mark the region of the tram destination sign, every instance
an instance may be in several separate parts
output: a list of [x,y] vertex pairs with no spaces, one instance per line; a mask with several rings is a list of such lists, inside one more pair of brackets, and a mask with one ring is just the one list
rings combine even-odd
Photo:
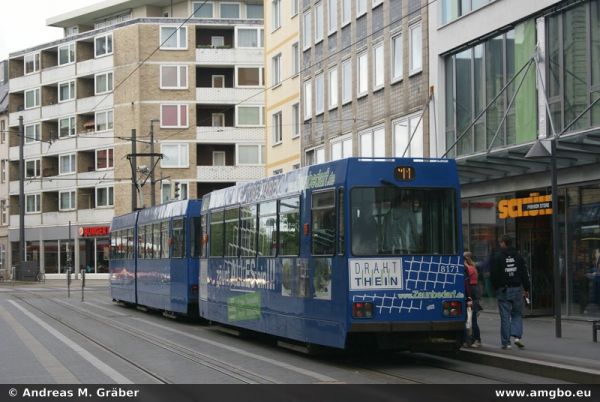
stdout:
[[403,289],[402,270],[402,259],[349,259],[349,286],[351,291],[373,290],[396,289],[396,290]]
[[411,181],[415,180],[415,172],[413,167],[409,166],[397,166],[394,170],[394,175],[397,180],[402,181]]

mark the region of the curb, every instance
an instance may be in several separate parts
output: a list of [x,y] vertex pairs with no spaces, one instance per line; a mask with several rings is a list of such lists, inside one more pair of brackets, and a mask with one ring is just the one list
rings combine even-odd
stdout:
[[461,350],[452,358],[464,361],[491,366],[504,369],[543,376],[573,383],[590,384],[596,384],[600,383],[600,371],[598,370],[554,362],[544,361],[527,357],[513,356],[480,350]]

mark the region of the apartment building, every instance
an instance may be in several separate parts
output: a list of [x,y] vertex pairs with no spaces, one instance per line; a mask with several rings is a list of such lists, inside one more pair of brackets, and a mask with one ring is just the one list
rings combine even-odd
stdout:
[[[63,39],[14,53],[9,56],[9,127],[11,132],[19,129],[19,118],[23,117],[25,173],[25,259],[38,262],[48,276],[66,273],[70,249],[75,271],[85,270],[99,277],[108,275],[109,226],[113,216],[176,198],[200,197],[211,190],[262,177],[264,173],[263,22],[263,1],[218,2],[158,0],[120,1],[109,0],[48,19],[47,25],[64,28],[65,35]],[[19,216],[19,135],[9,139],[10,224],[9,233],[14,261],[18,262]],[[132,186],[132,176],[137,178],[137,188]]]
[[[600,84],[600,0],[569,1],[469,0],[444,0],[430,6],[429,49],[431,83],[436,89],[435,102],[437,113],[431,116],[431,126],[439,128],[434,134],[441,145],[439,152],[456,158],[461,178],[465,246],[480,260],[488,256],[502,234],[507,233],[513,236],[529,267],[531,280],[531,304],[529,312],[533,314],[552,314],[554,310],[555,286],[560,289],[561,309],[564,314],[575,317],[600,317],[600,134]],[[552,205],[551,158],[531,159],[529,152],[537,140],[556,139],[557,205]],[[493,296],[488,272],[483,272],[487,296]],[[558,221],[558,239],[552,239],[552,218]],[[559,285],[553,271],[554,257],[558,256]],[[558,240],[558,251],[552,248],[553,240]]]
[[302,0],[301,5],[301,116],[302,164],[307,165],[352,156],[375,157],[405,156],[410,157],[428,156],[430,148],[428,133],[429,116],[428,65],[428,9],[426,0],[317,0]]
[[4,279],[8,278],[11,273],[10,268],[11,267],[10,254],[6,251],[9,249],[8,234],[8,203],[9,199],[7,170],[8,168],[8,140],[9,135],[8,126],[8,60],[0,61],[0,277]]
[[286,1],[278,0],[266,2],[265,13],[265,78],[266,82],[265,103],[267,120],[266,125],[266,175],[279,174],[300,167],[301,160],[300,113],[300,62],[299,23],[300,19],[299,0]]

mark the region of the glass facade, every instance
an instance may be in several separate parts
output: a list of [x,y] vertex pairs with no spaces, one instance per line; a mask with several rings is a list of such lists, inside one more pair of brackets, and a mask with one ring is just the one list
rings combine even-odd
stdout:
[[[445,64],[446,146],[452,156],[457,156],[479,152],[494,148],[533,141],[537,134],[537,99],[535,65],[522,69],[531,59],[534,53],[536,41],[536,33],[534,20],[529,20],[502,34],[446,57]],[[457,147],[449,148],[458,140]],[[505,113],[509,104],[511,108]]]
[[[512,213],[513,217],[505,215],[506,205],[518,205],[519,200],[526,202],[531,197],[550,197],[550,192],[545,189],[537,189],[529,191],[462,200],[464,247],[472,251],[480,271],[480,284],[485,308],[495,309],[496,302],[490,280],[490,268],[485,260],[497,246],[500,238],[505,232],[514,238],[517,248],[526,260],[531,282],[531,305],[528,313],[534,315],[551,315],[553,310],[553,283],[552,214],[541,211],[534,216],[525,216],[522,209],[515,207]],[[559,209],[558,214],[560,241],[559,264],[561,275],[561,294],[563,315],[599,319],[600,312],[600,183],[565,187],[559,191]]]

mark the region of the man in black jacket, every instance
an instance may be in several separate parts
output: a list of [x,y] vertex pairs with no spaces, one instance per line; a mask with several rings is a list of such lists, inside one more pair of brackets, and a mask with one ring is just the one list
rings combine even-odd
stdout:
[[510,236],[506,235],[501,237],[500,248],[492,257],[491,276],[491,281],[497,297],[501,321],[501,340],[503,349],[510,349],[510,336],[514,337],[514,344],[523,349],[524,345],[521,340],[523,331],[522,317],[523,303],[523,299],[529,297],[529,280],[525,264],[524,259],[512,245],[512,240]]

